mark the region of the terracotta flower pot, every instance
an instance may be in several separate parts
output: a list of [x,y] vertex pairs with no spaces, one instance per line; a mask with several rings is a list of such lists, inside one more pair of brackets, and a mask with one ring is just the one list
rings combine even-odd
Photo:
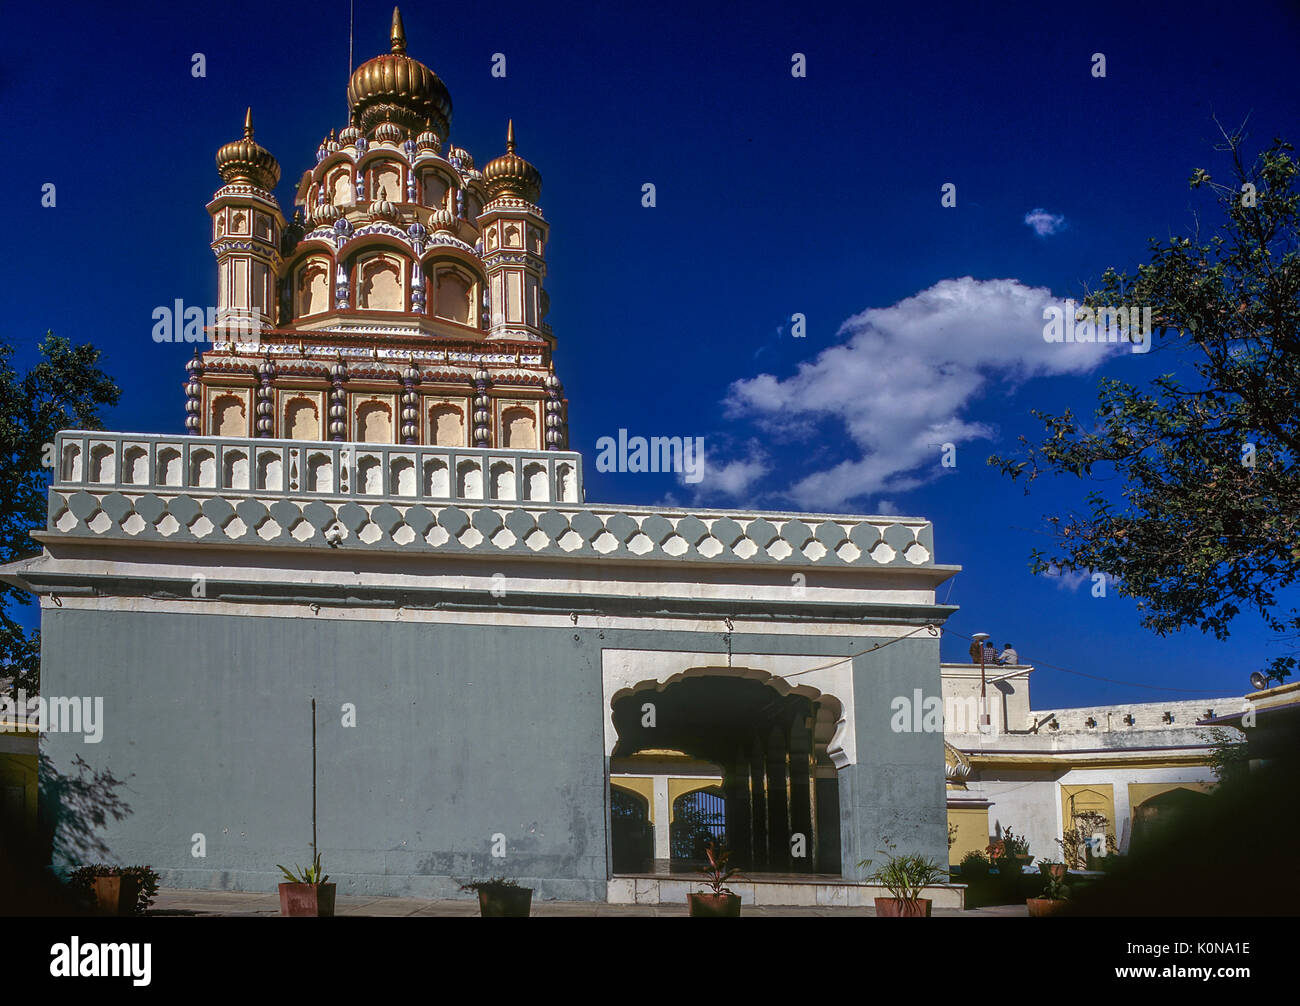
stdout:
[[1026,903],[1030,917],[1043,917],[1058,914],[1065,908],[1068,902],[1064,900],[1040,898],[1026,899]]
[[739,917],[741,912],[741,897],[733,894],[693,893],[688,895],[689,911],[690,917]]
[[279,889],[281,916],[286,917],[333,917],[335,908],[336,884],[328,883],[318,885],[299,883],[279,883]]
[[138,898],[139,886],[134,877],[112,876],[101,876],[93,878],[93,890],[98,913],[102,915],[115,916],[131,915]]
[[874,901],[878,917],[931,917],[932,899],[919,899],[911,900],[876,897]]
[[478,890],[481,917],[529,917],[531,905],[532,889],[511,887],[482,887]]

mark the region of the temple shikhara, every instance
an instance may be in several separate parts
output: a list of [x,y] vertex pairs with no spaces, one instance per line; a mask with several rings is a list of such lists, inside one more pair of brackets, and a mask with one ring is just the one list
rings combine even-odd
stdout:
[[[725,844],[746,876],[730,885],[750,902],[864,906],[879,892],[865,878],[886,837],[904,851],[954,863],[1013,828],[1041,858],[1086,823],[1128,847],[1166,803],[1195,799],[1213,784],[1209,723],[1239,713],[1201,701],[1034,711],[1027,687],[1033,667],[940,664],[940,633],[955,609],[935,594],[961,567],[940,563],[937,529],[924,517],[606,504],[586,500],[580,452],[571,449],[544,284],[549,227],[540,207],[541,173],[519,153],[513,124],[501,123],[505,151],[481,164],[451,142],[452,98],[437,74],[409,55],[401,15],[394,12],[389,50],[358,66],[347,85],[350,120],[323,140],[294,189],[291,220],[275,197],[281,165],[256,139],[253,114],[215,156],[222,183],[207,206],[219,280],[207,347],[188,363],[184,425],[155,433],[61,431],[38,554],[0,568],[0,579],[40,597],[43,695],[103,700],[93,743],[81,728],[48,730],[15,755],[0,743],[4,800],[35,813],[37,792],[92,794],[112,812],[65,804],[49,810],[59,869],[94,861],[151,864],[172,887],[274,891],[280,863],[309,861],[312,836],[341,893],[459,897],[467,879],[510,876],[547,898],[646,903],[685,901],[707,840]],[[932,894],[939,906],[960,907],[964,888],[945,884]]]
[[349,123],[323,140],[295,188],[295,215],[287,221],[273,193],[282,172],[276,158],[256,141],[250,108],[241,137],[219,148],[216,159],[223,184],[208,205],[219,278],[213,348],[189,362],[186,429],[195,434],[397,444],[564,450],[567,446],[566,403],[553,363],[555,340],[546,319],[545,253],[549,227],[538,204],[541,173],[516,151],[513,121],[506,127],[505,152],[479,167],[469,152],[449,142],[452,98],[436,73],[407,54],[402,16],[394,11],[390,51],[361,64],[348,82]]

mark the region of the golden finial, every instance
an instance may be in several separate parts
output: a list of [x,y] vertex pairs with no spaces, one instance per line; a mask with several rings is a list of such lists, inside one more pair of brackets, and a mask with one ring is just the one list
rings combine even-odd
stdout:
[[406,40],[403,23],[401,17],[399,8],[395,5],[393,13],[391,35],[392,53],[397,54],[404,54],[406,50]]
[[507,153],[514,153],[515,149],[515,142],[513,126],[513,121],[511,118],[508,123],[507,144]]
[[251,106],[249,106],[246,112],[246,116],[244,126],[244,137],[247,139],[252,139],[254,135],[254,131],[251,112]]

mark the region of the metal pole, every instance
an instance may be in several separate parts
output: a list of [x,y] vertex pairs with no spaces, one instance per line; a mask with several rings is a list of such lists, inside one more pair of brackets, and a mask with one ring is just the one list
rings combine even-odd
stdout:
[[317,755],[316,750],[317,746],[316,735],[316,702],[313,696],[311,701],[312,717],[312,846],[313,862],[317,852],[317,774],[316,767]]

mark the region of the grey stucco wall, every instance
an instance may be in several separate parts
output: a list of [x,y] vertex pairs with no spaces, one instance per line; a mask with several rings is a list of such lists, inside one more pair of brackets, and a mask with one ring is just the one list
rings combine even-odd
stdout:
[[[149,863],[173,886],[269,891],[280,879],[275,863],[306,863],[311,836],[310,697],[317,698],[319,842],[326,868],[343,893],[454,897],[462,880],[508,874],[537,889],[536,897],[602,901],[606,897],[608,822],[600,655],[602,647],[726,652],[722,633],[545,628],[339,620],[326,613],[301,619],[47,608],[43,621],[43,691],[48,695],[104,696],[104,740],[88,745],[77,734],[45,734],[42,787],[63,805],[57,844],[64,860]],[[942,734],[902,735],[889,731],[888,701],[917,687],[939,694],[938,641],[914,638],[854,661],[858,765],[840,771],[844,876],[858,876],[857,860],[873,855],[881,833],[942,860],[945,847]],[[871,646],[872,639],[819,639],[814,630],[800,635],[735,636],[734,650],[842,656]],[[356,704],[356,727],[341,726],[343,703]],[[506,858],[489,855],[496,833],[506,836]],[[206,858],[191,855],[195,833],[206,837]]]
[[[855,658],[853,669],[859,762],[839,771],[841,814],[842,870],[846,878],[861,879],[882,864],[883,839],[887,837],[896,845],[898,854],[915,853],[931,857],[942,866],[947,866],[947,820],[942,731],[895,731],[891,725],[891,705],[897,696],[912,700],[917,688],[926,697],[941,695],[938,639],[922,633]],[[875,861],[866,868],[857,865],[866,858]]]

